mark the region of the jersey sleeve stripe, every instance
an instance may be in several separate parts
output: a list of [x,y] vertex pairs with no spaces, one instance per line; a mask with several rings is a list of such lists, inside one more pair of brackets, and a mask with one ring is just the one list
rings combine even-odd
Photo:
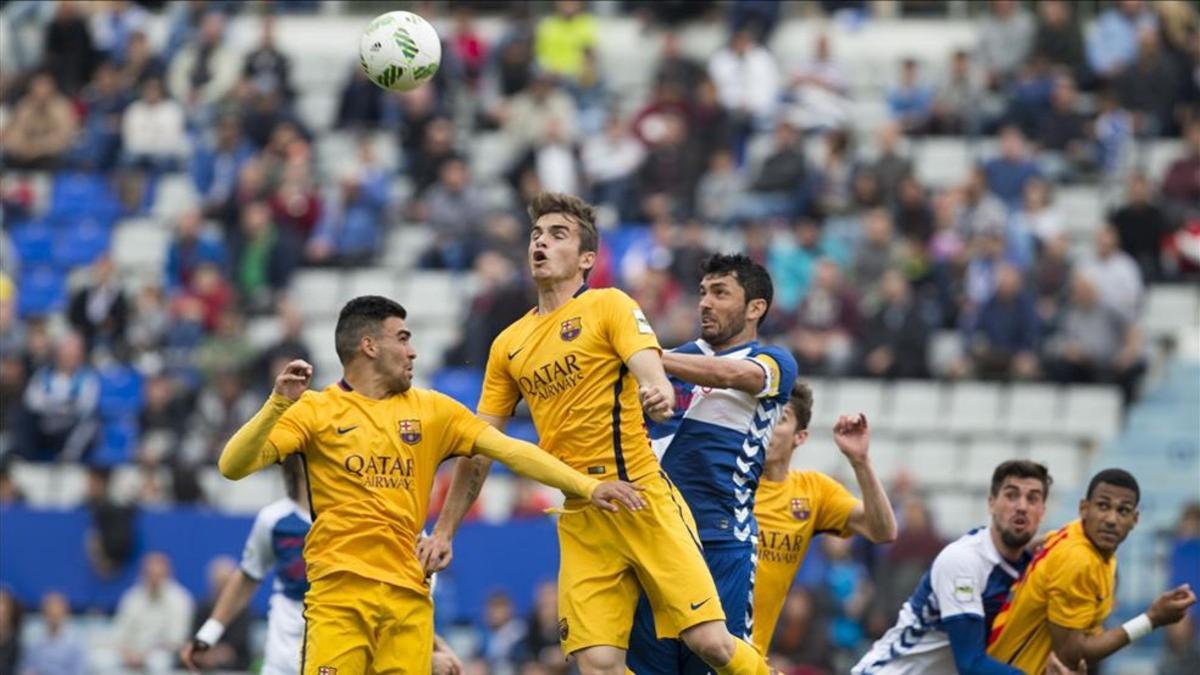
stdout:
[[623,455],[621,437],[621,415],[622,411],[620,399],[623,388],[623,380],[628,371],[627,366],[621,365],[614,385],[613,396],[612,431],[612,441],[615,457],[615,461],[619,479],[625,481],[630,480],[627,472]]

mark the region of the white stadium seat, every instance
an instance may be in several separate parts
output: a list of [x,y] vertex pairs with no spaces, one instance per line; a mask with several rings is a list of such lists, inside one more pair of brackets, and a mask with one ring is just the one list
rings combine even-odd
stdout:
[[977,382],[956,383],[952,388],[948,413],[949,429],[954,432],[970,434],[998,431],[1002,409],[1001,388],[997,384]]
[[1047,466],[1057,489],[1067,491],[1068,494],[1075,495],[1086,481],[1085,466],[1087,457],[1085,451],[1078,443],[1066,442],[1033,443],[1030,448],[1030,458]]
[[1119,389],[1114,386],[1072,386],[1067,389],[1064,416],[1068,432],[1078,437],[1090,439],[1099,443],[1106,442],[1116,436],[1122,423],[1122,403]]
[[896,433],[932,431],[943,426],[945,418],[944,411],[945,404],[941,384],[930,381],[902,381],[893,384],[892,389],[891,403],[885,416],[881,428],[887,428]]
[[1063,434],[1063,420],[1061,414],[1061,392],[1057,386],[1046,384],[1028,384],[1022,383],[1013,385],[1009,392],[1008,403],[1004,426],[1005,430],[1011,435],[1037,435],[1041,436]]
[[963,449],[960,443],[954,440],[941,437],[925,437],[912,440],[908,448],[906,466],[911,475],[919,484],[940,486],[958,484],[962,478],[961,473]]

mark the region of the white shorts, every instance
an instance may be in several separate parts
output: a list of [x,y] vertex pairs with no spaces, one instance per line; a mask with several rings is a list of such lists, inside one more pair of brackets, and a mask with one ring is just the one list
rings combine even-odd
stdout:
[[271,596],[268,618],[268,627],[262,675],[298,675],[300,670],[301,656],[304,634],[303,603],[291,600],[277,593]]

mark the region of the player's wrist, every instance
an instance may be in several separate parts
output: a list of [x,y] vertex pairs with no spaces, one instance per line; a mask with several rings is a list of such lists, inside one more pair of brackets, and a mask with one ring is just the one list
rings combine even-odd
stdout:
[[1130,642],[1134,642],[1139,639],[1151,633],[1157,625],[1148,612],[1137,616],[1122,625],[1122,629],[1127,633]]
[[210,647],[218,643],[223,634],[226,626],[221,622],[213,618],[209,618],[201,627],[197,632],[194,638],[197,642],[201,642]]

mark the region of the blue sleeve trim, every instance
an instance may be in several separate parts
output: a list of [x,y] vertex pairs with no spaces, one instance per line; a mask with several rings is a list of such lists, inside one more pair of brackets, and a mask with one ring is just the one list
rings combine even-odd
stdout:
[[1022,671],[992,659],[986,653],[986,627],[982,616],[973,614],[959,614],[942,621],[940,627],[948,635],[957,671],[961,675],[1022,675]]

